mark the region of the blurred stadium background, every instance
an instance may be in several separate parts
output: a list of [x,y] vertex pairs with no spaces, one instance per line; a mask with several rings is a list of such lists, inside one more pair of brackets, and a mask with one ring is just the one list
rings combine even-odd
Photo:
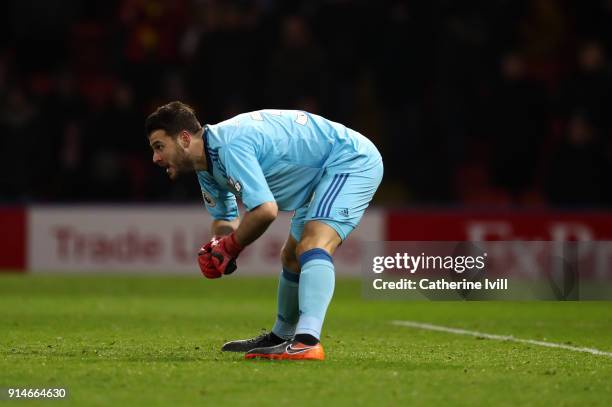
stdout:
[[[74,405],[193,405],[196,400],[216,405],[312,405],[312,398],[294,399],[296,377],[304,393],[334,405],[610,405],[612,316],[610,302],[401,302],[364,300],[356,279],[367,240],[612,240],[612,62],[612,0],[542,0],[316,1],[114,0],[6,0],[0,14],[0,141],[3,169],[0,184],[0,386],[67,387]],[[248,336],[273,323],[279,250],[288,233],[289,213],[280,217],[262,239],[241,255],[238,274],[213,282],[201,278],[193,255],[209,237],[208,220],[195,176],[172,183],[153,163],[143,129],[144,119],[156,106],[178,99],[191,103],[203,123],[215,123],[241,112],[266,108],[296,108],[314,112],[358,130],[376,142],[385,159],[385,177],[371,209],[356,232],[334,256],[339,279],[323,339],[330,358],[323,365],[240,363],[241,355],[226,355],[217,350],[223,341]],[[603,350],[603,356],[391,326],[390,320],[408,320]],[[612,249],[604,244],[599,266],[609,277]],[[183,276],[153,275],[179,272]]]
[[64,202],[181,202],[200,199],[192,179],[172,186],[152,165],[142,129],[144,117],[159,105],[178,98],[194,105],[202,121],[213,124],[237,113],[268,107],[299,108],[345,123],[373,139],[383,152],[386,166],[385,183],[377,198],[378,205],[425,205],[542,208],[609,208],[612,202],[610,178],[612,116],[609,112],[612,86],[608,56],[612,46],[612,1],[513,0],[471,1],[280,1],[132,0],[93,2],[76,0],[24,0],[4,2],[0,38],[0,119],[4,169],[0,179],[1,201],[13,203]]

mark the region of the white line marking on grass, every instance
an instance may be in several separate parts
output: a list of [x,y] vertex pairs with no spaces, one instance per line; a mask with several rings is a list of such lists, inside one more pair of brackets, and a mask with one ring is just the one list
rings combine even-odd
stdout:
[[529,344],[547,347],[563,349],[572,351],[588,353],[595,355],[612,357],[612,352],[607,352],[592,348],[580,347],[576,347],[564,344],[555,343],[528,339],[522,339],[511,336],[491,334],[448,327],[412,321],[407,321],[395,320],[390,322],[394,325],[403,326],[420,329],[451,333],[461,335],[465,335],[503,341],[509,341]]

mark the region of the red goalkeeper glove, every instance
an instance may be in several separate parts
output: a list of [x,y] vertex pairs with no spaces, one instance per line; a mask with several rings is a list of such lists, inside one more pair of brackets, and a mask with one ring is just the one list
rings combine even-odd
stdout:
[[198,254],[198,263],[203,274],[208,278],[218,278],[225,274],[232,274],[236,269],[236,259],[243,248],[235,239],[235,233],[220,238],[215,237],[208,243],[201,248]]
[[211,257],[212,245],[218,241],[218,237],[213,237],[210,242],[207,243],[200,248],[198,252],[198,263],[200,268],[203,275],[209,279],[218,278],[222,276],[222,274],[216,270],[210,261]]

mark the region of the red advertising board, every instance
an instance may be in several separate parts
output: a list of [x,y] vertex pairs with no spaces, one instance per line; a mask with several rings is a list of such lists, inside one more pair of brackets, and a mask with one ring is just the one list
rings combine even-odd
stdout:
[[[100,216],[108,210],[87,211],[85,221],[77,216],[82,210],[73,207],[44,210],[32,208],[6,207],[0,209],[0,222],[2,229],[0,236],[0,270],[21,271],[28,269],[81,269],[93,267],[79,253],[91,248],[71,234],[65,235],[61,233],[79,231],[95,237],[114,236],[118,239],[115,243],[126,243],[128,248],[141,243],[136,237],[159,236],[157,229],[170,233],[169,247],[188,248],[201,243],[202,238],[189,225],[195,224],[192,219],[178,219],[191,213],[183,208],[179,210],[166,209],[162,218],[155,212],[155,222],[139,218],[154,210],[148,207],[114,210],[109,219]],[[361,235],[373,240],[418,241],[444,241],[485,240],[502,241],[516,240],[569,241],[612,240],[612,212],[499,211],[491,212],[476,211],[404,210],[390,210],[367,214],[359,229],[362,233],[351,237],[356,243]],[[127,269],[139,267],[143,269],[186,269],[193,266],[192,262],[166,256],[164,261],[155,261],[155,256],[146,256],[146,261],[132,257],[124,261],[103,258],[100,266]],[[278,234],[273,227],[267,235],[267,246],[274,247],[274,265],[277,261],[277,252],[287,232],[288,218],[278,222]],[[125,216],[134,224],[122,235]],[[206,215],[198,206],[194,220]],[[268,269],[271,265],[262,261],[257,264],[263,269]],[[101,246],[98,238],[94,252],[98,254]],[[142,236],[131,234],[132,229],[141,231]],[[159,219],[167,219],[169,223],[165,227]],[[184,228],[175,233],[171,233],[175,228]],[[175,250],[167,253],[182,254]],[[163,250],[156,250],[160,256]],[[122,264],[114,265],[115,260]]]
[[0,223],[2,231],[0,234],[0,272],[5,271],[24,271],[26,262],[26,211],[22,208],[0,208]]
[[612,212],[556,212],[552,211],[540,212],[502,211],[495,212],[439,211],[397,211],[389,211],[386,219],[387,240],[406,241],[421,241],[506,240],[516,240],[567,241],[612,240]]

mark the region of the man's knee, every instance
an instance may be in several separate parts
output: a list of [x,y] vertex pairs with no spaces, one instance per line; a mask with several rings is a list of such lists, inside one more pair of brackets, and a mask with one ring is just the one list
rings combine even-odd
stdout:
[[281,260],[283,267],[291,271],[295,272],[299,272],[300,270],[299,264],[296,253],[296,243],[290,239],[284,245],[281,251]]
[[337,232],[333,228],[322,222],[316,221],[311,221],[306,224],[300,242],[297,244],[296,253],[297,258],[302,254],[312,249],[319,248],[324,250],[332,256],[336,249],[341,244],[341,240]]
[[[315,238],[303,237],[298,244],[296,250],[296,256],[298,259],[300,255],[312,249],[316,248],[320,248],[325,249],[320,241]],[[328,251],[330,250],[325,250]]]

